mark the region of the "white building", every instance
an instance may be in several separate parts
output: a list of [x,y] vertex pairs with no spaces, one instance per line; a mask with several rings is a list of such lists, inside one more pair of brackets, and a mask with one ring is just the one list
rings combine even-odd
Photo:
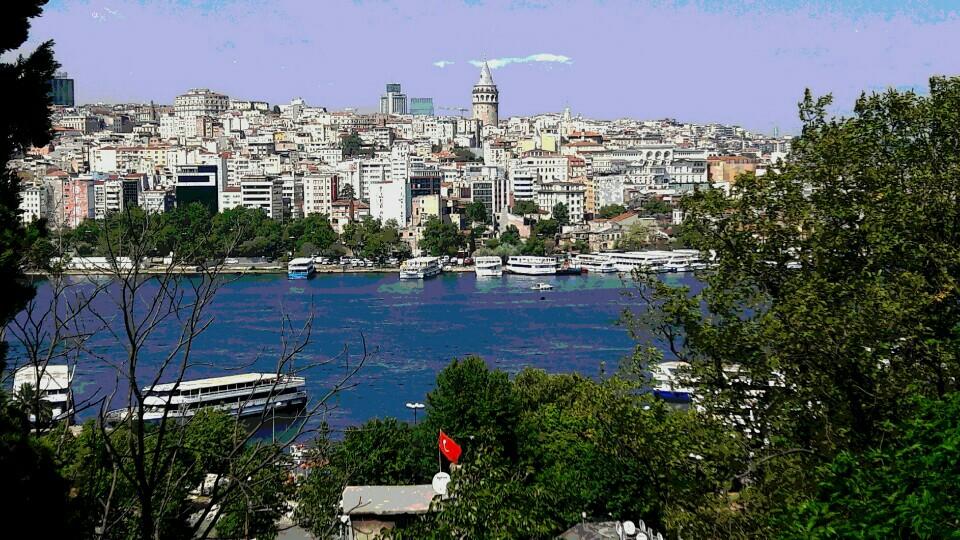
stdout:
[[332,204],[338,198],[339,182],[339,177],[334,171],[322,171],[306,174],[303,178],[303,211],[304,215],[320,214],[330,216],[332,212]]
[[21,212],[21,220],[24,224],[28,224],[36,220],[47,216],[47,207],[48,197],[47,188],[41,184],[24,186],[20,192],[21,198],[19,208]]
[[370,215],[384,223],[392,218],[401,227],[405,226],[410,216],[412,200],[410,184],[406,181],[375,182],[369,185],[369,195]]
[[280,219],[283,214],[283,182],[278,178],[265,175],[249,175],[241,178],[241,202],[244,207],[264,210],[269,218]]
[[541,210],[550,213],[556,204],[563,203],[567,208],[570,223],[578,223],[583,221],[585,192],[585,185],[575,182],[547,182],[541,184],[537,191],[537,203]]
[[[215,118],[230,108],[229,98],[225,95],[217,93],[204,88],[190,90],[184,94],[177,96],[174,101],[174,109],[177,120],[178,136],[187,138],[208,135],[198,130],[198,126],[204,126],[204,122],[198,122],[198,119],[209,118]],[[161,129],[163,124],[161,119]]]

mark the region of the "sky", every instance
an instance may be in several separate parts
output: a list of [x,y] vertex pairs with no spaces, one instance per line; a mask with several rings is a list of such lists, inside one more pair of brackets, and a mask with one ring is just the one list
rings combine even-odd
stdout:
[[570,110],[591,118],[675,118],[682,121],[730,123],[765,132],[798,130],[797,103],[807,87],[817,94],[833,93],[838,114],[850,110],[858,93],[889,88],[925,90],[930,75],[960,75],[960,0],[729,0],[51,0],[42,16],[34,20],[26,51],[47,38],[56,40],[56,57],[75,81],[78,102],[172,102],[175,95],[194,87],[207,87],[235,98],[285,103],[296,96],[328,109],[375,108],[386,83],[399,82],[409,97],[433,97],[437,107],[469,107],[471,86],[479,79],[479,61],[488,60],[500,92],[500,117]]

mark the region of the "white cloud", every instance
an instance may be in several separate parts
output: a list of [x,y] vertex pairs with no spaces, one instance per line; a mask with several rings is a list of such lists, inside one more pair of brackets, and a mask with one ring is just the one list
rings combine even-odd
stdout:
[[433,65],[441,69],[446,67],[455,63],[454,61],[444,60],[438,60],[440,61],[433,62]]
[[[571,64],[573,60],[567,56],[549,53],[540,53],[522,57],[507,57],[488,59],[486,61],[491,69],[497,69],[513,63],[522,63],[541,62],[567,64]],[[470,60],[471,64],[477,67],[481,67],[485,60]]]

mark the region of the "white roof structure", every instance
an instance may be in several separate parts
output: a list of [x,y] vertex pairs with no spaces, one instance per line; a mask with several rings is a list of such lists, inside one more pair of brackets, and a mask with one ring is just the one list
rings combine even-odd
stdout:
[[[29,384],[41,392],[55,391],[68,389],[71,377],[68,365],[47,365],[46,367],[40,366],[27,365],[19,368],[15,372],[13,388],[15,393],[24,385]],[[36,383],[39,375],[40,383]]]
[[220,386],[258,382],[266,384],[272,383],[278,376],[274,373],[246,373],[240,374],[218,377],[185,381],[180,382],[180,384],[172,383],[159,384],[151,388],[152,391],[166,391],[176,389],[180,391]]
[[389,515],[422,514],[429,512],[432,500],[438,495],[434,490],[431,485],[368,486],[346,486],[342,494],[341,501],[343,515],[374,515],[385,516]]

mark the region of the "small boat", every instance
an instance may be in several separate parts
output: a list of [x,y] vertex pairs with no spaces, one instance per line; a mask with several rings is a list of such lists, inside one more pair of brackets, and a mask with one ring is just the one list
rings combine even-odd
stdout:
[[553,290],[554,286],[550,284],[542,282],[539,282],[531,287],[532,290],[544,291],[549,290]]

